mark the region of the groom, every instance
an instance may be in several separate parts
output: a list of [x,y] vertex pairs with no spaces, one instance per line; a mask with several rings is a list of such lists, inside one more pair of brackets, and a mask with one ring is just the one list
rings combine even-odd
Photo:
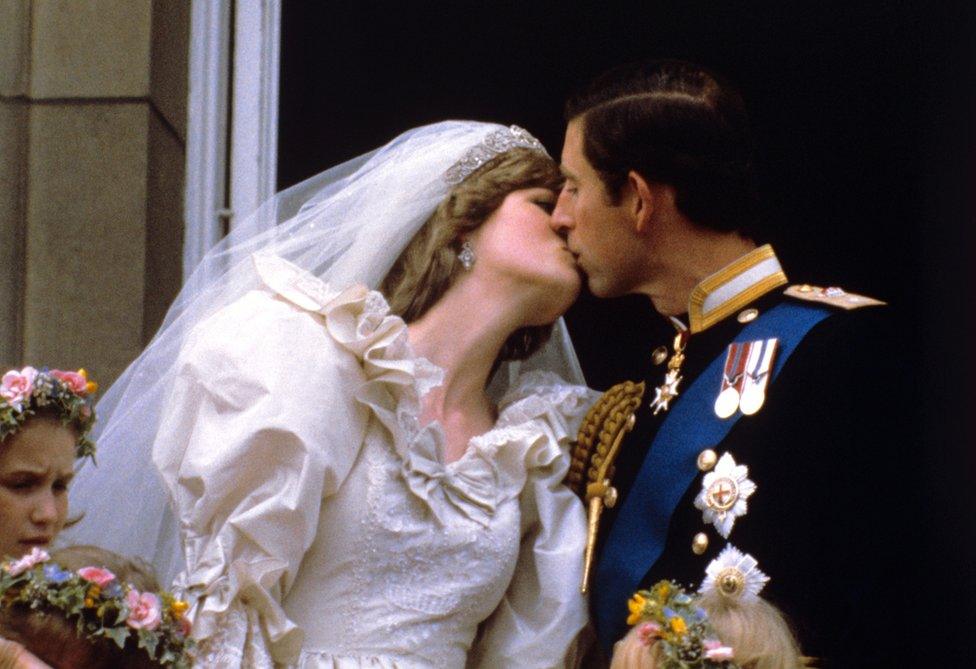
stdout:
[[648,388],[633,431],[624,439],[612,482],[619,501],[602,515],[591,592],[596,628],[605,653],[625,634],[628,596],[664,577],[698,588],[707,567],[728,544],[754,557],[770,580],[761,594],[788,615],[805,655],[816,657],[818,667],[898,666],[898,626],[891,618],[905,585],[893,555],[912,551],[895,534],[912,473],[896,468],[903,445],[884,436],[889,425],[885,392],[892,392],[891,368],[882,349],[886,311],[878,301],[837,288],[791,284],[771,245],[758,245],[749,137],[743,101],[732,88],[699,66],[668,60],[608,72],[569,102],[562,166],[566,180],[551,221],[565,235],[596,297],[646,294],[656,311],[673,322],[676,336],[648,354],[646,369],[634,370]]

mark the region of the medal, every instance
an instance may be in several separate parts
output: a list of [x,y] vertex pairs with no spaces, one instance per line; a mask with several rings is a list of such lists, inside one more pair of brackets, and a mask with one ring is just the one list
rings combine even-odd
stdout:
[[778,339],[771,338],[757,342],[753,342],[750,351],[742,381],[742,388],[739,403],[739,409],[746,415],[753,415],[758,412],[764,403],[766,390],[774,357],[778,347]]
[[726,419],[732,416],[738,408],[740,398],[738,390],[734,387],[729,386],[723,389],[716,400],[714,407],[714,411],[719,418]]
[[678,386],[683,378],[680,374],[680,368],[684,360],[683,352],[688,338],[688,329],[680,329],[673,342],[674,352],[668,363],[668,371],[662,384],[655,389],[655,395],[650,404],[655,416],[661,411],[667,411],[670,407],[670,402],[678,396]]
[[740,393],[738,388],[743,376],[749,345],[741,343],[733,343],[728,348],[720,392],[714,404],[714,411],[719,418],[726,419],[732,416],[739,407],[740,399]]

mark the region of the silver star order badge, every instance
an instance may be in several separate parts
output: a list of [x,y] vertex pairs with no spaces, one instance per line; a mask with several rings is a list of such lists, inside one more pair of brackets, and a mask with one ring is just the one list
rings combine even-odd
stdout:
[[758,563],[751,555],[743,553],[729,543],[719,555],[706,567],[706,576],[699,590],[701,593],[717,592],[722,596],[730,599],[755,600],[770,578],[758,568]]
[[736,464],[730,453],[723,453],[713,470],[704,475],[702,482],[702,488],[694,502],[695,507],[703,511],[703,522],[712,523],[720,535],[727,539],[733,528],[736,518],[746,515],[748,509],[746,500],[756,491],[756,484],[748,478],[748,467]]
[[655,396],[650,405],[655,416],[661,411],[669,409],[669,403],[679,395],[678,386],[682,379],[677,370],[669,370],[666,375],[663,384],[655,389]]

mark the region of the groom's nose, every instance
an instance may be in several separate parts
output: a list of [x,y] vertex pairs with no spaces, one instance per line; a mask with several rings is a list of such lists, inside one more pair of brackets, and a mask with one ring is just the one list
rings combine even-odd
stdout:
[[553,230],[563,235],[567,234],[574,226],[574,221],[572,213],[572,205],[570,197],[565,188],[559,194],[554,210],[550,218],[550,225]]

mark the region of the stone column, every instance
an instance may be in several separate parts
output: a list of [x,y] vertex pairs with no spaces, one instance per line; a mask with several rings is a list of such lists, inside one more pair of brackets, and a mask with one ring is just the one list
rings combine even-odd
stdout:
[[[28,364],[73,368],[86,366],[101,383],[112,382],[144,345],[148,318],[157,318],[161,300],[153,291],[158,285],[171,296],[175,291],[159,253],[169,255],[179,277],[182,226],[183,140],[178,129],[185,126],[185,99],[187,21],[180,21],[180,3],[143,0],[0,0],[0,331],[0,362],[5,367]],[[152,58],[166,59],[156,68]]]

